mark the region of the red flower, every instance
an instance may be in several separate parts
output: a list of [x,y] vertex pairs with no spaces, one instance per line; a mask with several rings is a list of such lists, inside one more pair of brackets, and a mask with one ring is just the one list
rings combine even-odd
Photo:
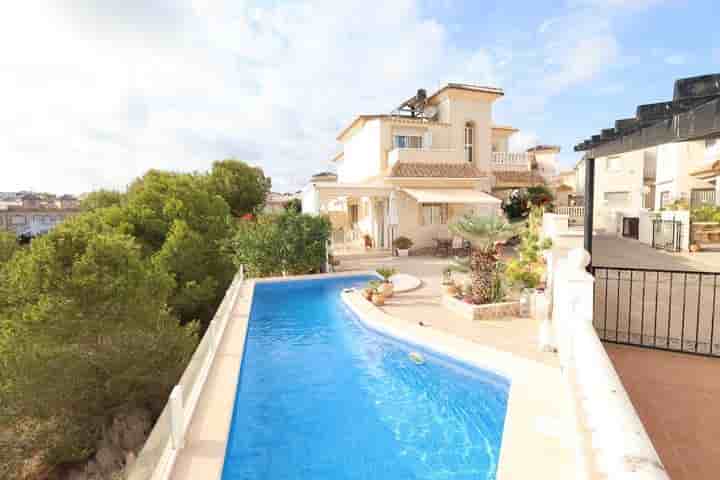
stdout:
[[241,220],[247,221],[251,221],[254,220],[254,217],[252,213],[245,213],[241,218]]

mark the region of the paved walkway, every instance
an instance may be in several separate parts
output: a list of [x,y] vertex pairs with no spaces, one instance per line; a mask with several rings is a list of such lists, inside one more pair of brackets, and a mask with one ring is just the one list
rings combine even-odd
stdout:
[[716,407],[720,396],[720,359],[714,359],[633,347],[606,344],[606,349],[665,466],[673,480],[714,480],[720,477],[720,410]]
[[511,354],[536,366],[536,376],[522,379],[524,393],[510,398],[504,436],[501,463],[497,479],[538,478],[538,473],[542,471],[542,478],[550,478],[558,480],[575,478],[574,466],[574,420],[571,415],[570,396],[560,370],[557,356],[552,353],[539,352],[537,346],[538,324],[529,319],[516,319],[500,321],[472,321],[455,314],[440,304],[442,270],[451,263],[449,259],[433,257],[405,257],[375,256],[368,258],[358,257],[343,260],[339,269],[346,271],[375,269],[382,266],[396,268],[399,272],[414,275],[423,281],[422,287],[411,292],[395,295],[381,310],[401,322],[405,322],[407,329],[414,329],[420,321],[429,330],[434,330],[477,343],[479,348],[485,347]]
[[[593,240],[593,264],[599,266],[644,268],[655,269],[705,271],[720,272],[720,252],[714,251],[707,251],[695,253],[684,252],[678,253],[669,253],[641,243],[635,240],[625,239],[607,235],[594,235]],[[553,250],[564,257],[571,248],[583,247],[583,237],[575,237],[570,240],[562,242]]]

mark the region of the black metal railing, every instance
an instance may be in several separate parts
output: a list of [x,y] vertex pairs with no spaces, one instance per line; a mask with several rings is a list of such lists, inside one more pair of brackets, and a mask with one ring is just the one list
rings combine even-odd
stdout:
[[602,341],[709,356],[720,357],[720,293],[720,272],[706,272],[593,266],[592,271],[595,277],[595,295],[593,324]]

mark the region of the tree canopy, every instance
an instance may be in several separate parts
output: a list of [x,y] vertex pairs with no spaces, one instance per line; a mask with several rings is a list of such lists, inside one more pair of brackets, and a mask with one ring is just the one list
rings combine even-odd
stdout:
[[[33,240],[28,247],[19,248],[14,237],[0,233],[0,457],[0,478],[20,478],[20,470],[29,458],[38,459],[49,467],[86,460],[93,454],[104,431],[115,415],[141,408],[157,416],[195,348],[198,334],[212,317],[235,272],[229,247],[237,227],[227,197],[238,211],[259,211],[270,182],[261,171],[236,161],[217,162],[209,174],[188,174],[151,170],[131,184],[126,193],[100,191],[89,194],[82,204],[83,212],[63,222],[46,235]],[[246,185],[256,192],[251,195],[241,194]],[[314,238],[311,230],[303,238]]]
[[207,179],[210,191],[222,197],[230,207],[232,214],[236,217],[240,217],[248,213],[259,213],[271,188],[271,179],[266,177],[261,169],[233,159],[214,162]]
[[82,210],[87,211],[113,206],[121,204],[124,198],[124,193],[112,190],[102,189],[90,193],[83,199],[81,201],[80,206]]

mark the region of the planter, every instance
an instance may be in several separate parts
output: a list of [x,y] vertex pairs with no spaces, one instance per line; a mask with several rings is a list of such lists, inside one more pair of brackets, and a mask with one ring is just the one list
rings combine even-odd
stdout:
[[397,249],[398,255],[400,257],[408,257],[409,255],[409,249]]
[[521,301],[515,301],[477,305],[467,303],[450,295],[443,294],[442,299],[442,303],[453,312],[461,316],[470,320],[496,320],[520,317],[521,309]]
[[392,283],[390,282],[385,282],[387,283],[382,283],[380,287],[382,295],[386,298],[389,298],[393,296],[394,291],[394,287]]
[[372,299],[373,292],[372,289],[366,288],[367,289],[363,289],[361,293],[363,297],[364,298],[369,301],[373,300]]
[[385,304],[385,299],[384,295],[376,293],[375,292],[372,296],[372,303],[377,306],[381,306]]
[[443,293],[446,295],[454,296],[458,293],[458,289],[456,285],[452,284],[443,284],[442,287]]

